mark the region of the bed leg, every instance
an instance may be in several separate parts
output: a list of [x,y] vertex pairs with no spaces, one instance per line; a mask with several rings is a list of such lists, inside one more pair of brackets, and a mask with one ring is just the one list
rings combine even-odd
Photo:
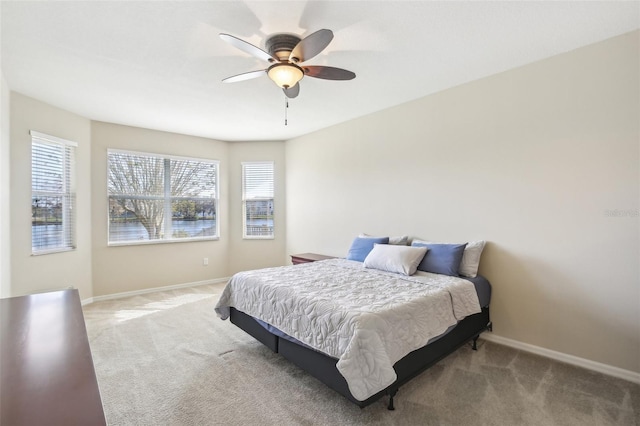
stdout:
[[394,403],[394,397],[396,394],[398,390],[399,389],[396,389],[389,391],[389,399],[388,410],[392,410],[391,411],[395,410]]
[[472,345],[472,350],[477,351],[477,341],[479,337],[479,335],[477,335],[473,338]]

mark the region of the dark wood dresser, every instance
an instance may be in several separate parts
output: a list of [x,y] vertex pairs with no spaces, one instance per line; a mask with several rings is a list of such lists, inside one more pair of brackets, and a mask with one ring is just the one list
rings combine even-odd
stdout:
[[332,256],[328,256],[319,254],[311,253],[304,253],[300,254],[291,255],[291,260],[294,265],[302,263],[306,263],[335,258],[337,257]]
[[65,290],[18,297],[0,299],[0,340],[1,344],[0,363],[0,424],[9,426],[30,425],[87,425],[98,426],[106,424],[79,296],[78,290]]

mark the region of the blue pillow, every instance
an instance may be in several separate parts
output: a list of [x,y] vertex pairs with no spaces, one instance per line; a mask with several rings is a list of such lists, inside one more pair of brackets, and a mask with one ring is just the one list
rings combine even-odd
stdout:
[[353,241],[348,253],[346,257],[347,260],[351,260],[363,262],[367,256],[371,251],[376,243],[379,244],[388,244],[389,240],[389,237],[356,237]]
[[428,244],[413,242],[412,246],[428,247],[428,251],[418,267],[418,270],[452,276],[459,276],[459,268],[465,248],[467,243],[457,245],[455,244]]

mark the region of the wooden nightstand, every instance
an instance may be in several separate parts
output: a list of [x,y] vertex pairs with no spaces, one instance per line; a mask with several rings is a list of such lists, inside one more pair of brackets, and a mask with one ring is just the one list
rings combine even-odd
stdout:
[[291,255],[291,259],[293,264],[295,265],[303,263],[307,263],[312,262],[329,259],[333,259],[337,257],[311,253],[304,253],[300,254]]

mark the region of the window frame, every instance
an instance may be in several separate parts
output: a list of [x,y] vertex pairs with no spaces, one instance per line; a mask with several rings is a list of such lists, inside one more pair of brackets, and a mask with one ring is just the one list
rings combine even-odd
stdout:
[[[275,183],[275,161],[248,161],[246,162],[241,162],[242,174],[241,188],[242,192],[242,238],[248,240],[271,240],[275,239],[275,213],[273,216],[273,225],[270,235],[247,235],[247,225],[246,221],[247,217],[246,211],[247,201],[271,201],[272,205],[275,211],[275,198],[276,194]],[[271,165],[272,171],[272,182],[271,182],[273,190],[271,197],[255,197],[248,200],[246,196],[246,187],[245,183],[246,175],[246,165],[256,165],[258,164],[267,164]]]
[[[61,245],[53,248],[39,249],[35,248],[33,241],[33,222],[31,228],[31,256],[37,256],[58,253],[73,251],[77,250],[77,215],[76,213],[77,199],[76,177],[77,151],[78,143],[54,136],[31,130],[30,129],[31,143],[31,204],[33,213],[33,199],[38,196],[45,197],[58,197],[62,198],[62,230],[63,236]],[[36,143],[43,145],[49,145],[58,147],[62,147],[65,151],[63,154],[62,163],[63,176],[62,181],[63,187],[61,191],[34,191],[33,181],[34,177],[33,157],[34,147]],[[68,148],[69,152],[65,152]]]
[[[163,244],[206,241],[216,241],[220,239],[220,219],[219,215],[220,199],[219,189],[220,185],[220,161],[212,159],[182,156],[147,152],[107,148],[106,184],[107,200],[107,246],[111,247],[124,246]],[[110,200],[112,196],[109,191],[109,165],[111,152],[113,153],[163,159],[166,165],[166,160],[187,161],[215,164],[215,197],[212,198],[215,208],[216,219],[215,220],[215,235],[211,236],[180,238],[164,238],[141,240],[115,241],[110,241],[110,227],[111,223],[109,211]],[[138,197],[145,198],[162,200],[165,210],[174,198],[171,194],[170,179],[165,174],[162,197],[151,195],[143,195]],[[167,222],[171,222],[172,214],[164,216],[164,227]]]

